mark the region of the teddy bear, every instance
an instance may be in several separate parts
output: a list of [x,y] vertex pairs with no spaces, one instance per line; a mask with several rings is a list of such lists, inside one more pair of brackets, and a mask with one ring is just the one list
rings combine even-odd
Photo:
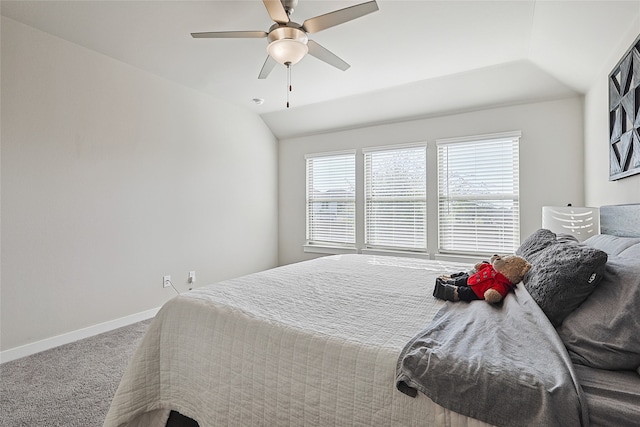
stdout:
[[438,277],[436,281],[433,296],[440,299],[452,301],[470,301],[483,299],[489,303],[494,304],[500,302],[515,285],[521,281],[532,266],[524,258],[515,255],[501,256],[496,254],[492,256],[489,262],[485,261],[476,264],[473,271],[457,273],[447,276]]

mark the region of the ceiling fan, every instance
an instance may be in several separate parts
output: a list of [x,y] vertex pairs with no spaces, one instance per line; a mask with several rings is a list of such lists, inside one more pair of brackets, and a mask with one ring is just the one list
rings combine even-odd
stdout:
[[301,24],[291,21],[290,17],[299,0],[262,0],[269,15],[275,24],[270,27],[268,31],[237,31],[203,32],[191,33],[192,38],[267,38],[269,42],[267,49],[268,55],[259,74],[258,79],[266,79],[277,63],[281,63],[288,68],[301,60],[307,53],[343,71],[349,68],[349,64],[313,40],[309,40],[307,34],[312,34],[355,19],[378,10],[378,6],[375,0],[351,6],[308,19]]

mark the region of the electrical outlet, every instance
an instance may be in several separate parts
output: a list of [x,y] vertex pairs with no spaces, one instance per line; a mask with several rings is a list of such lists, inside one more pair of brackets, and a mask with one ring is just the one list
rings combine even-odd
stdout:
[[190,271],[188,277],[188,283],[192,284],[196,282],[196,278],[195,271]]
[[167,275],[163,276],[163,288],[171,287],[171,277],[170,275]]

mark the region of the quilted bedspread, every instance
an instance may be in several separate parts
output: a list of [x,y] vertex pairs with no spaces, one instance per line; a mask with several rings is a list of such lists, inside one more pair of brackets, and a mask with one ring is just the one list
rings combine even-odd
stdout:
[[443,303],[431,296],[435,277],[443,273],[466,270],[469,265],[403,258],[356,255],[336,255],[281,267],[200,288],[173,298],[160,310],[127,369],[110,407],[104,426],[163,426],[171,409],[192,418],[202,426],[482,426],[486,424],[442,408],[423,395],[413,399],[395,388],[396,363],[405,344],[429,323]]

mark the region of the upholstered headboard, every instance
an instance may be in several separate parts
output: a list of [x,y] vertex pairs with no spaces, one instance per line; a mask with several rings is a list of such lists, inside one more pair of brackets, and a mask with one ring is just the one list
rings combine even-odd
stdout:
[[600,219],[601,233],[611,235],[625,237],[640,237],[640,204],[628,204],[626,205],[605,205],[600,208]]

